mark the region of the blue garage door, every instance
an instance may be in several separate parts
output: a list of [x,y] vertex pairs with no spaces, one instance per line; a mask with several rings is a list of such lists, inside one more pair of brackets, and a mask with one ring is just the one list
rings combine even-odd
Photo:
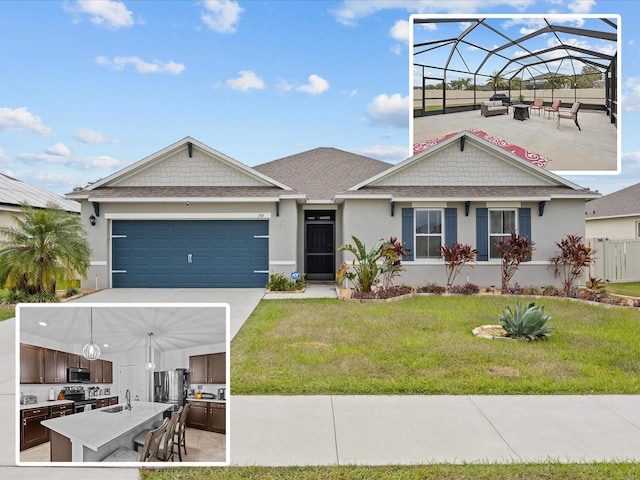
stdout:
[[264,287],[268,279],[268,222],[263,220],[189,220],[181,221],[143,220],[114,220],[112,226],[112,284],[114,288],[164,287],[169,288],[242,287]]

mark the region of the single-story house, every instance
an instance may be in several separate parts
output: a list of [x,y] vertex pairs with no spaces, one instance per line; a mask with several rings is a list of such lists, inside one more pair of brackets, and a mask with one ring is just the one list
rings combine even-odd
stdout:
[[53,203],[65,210],[74,213],[80,213],[80,205],[77,201],[70,200],[55,194],[41,187],[24,182],[4,174],[0,173],[0,227],[9,227],[14,226],[12,218],[20,213],[21,205],[26,204],[36,208],[45,208],[49,203]]
[[586,238],[633,239],[640,239],[640,183],[587,202],[585,209],[585,234]]
[[411,251],[403,263],[406,269],[398,282],[417,285],[432,282],[444,284],[446,276],[439,249],[442,244],[467,243],[480,251],[475,267],[464,272],[474,284],[490,286],[500,284],[500,261],[496,255],[495,243],[514,229],[537,244],[532,258],[513,279],[523,285],[555,283],[547,259],[554,254],[555,243],[568,233],[584,235],[584,203],[600,195],[566,180],[479,136],[462,131],[396,165],[331,148],[319,148],[259,165],[252,168],[188,137],[67,197],[80,201],[93,253],[87,287],[263,287],[267,282],[269,273],[305,272],[309,280],[333,279],[341,263],[352,259],[349,253],[337,251],[339,246],[350,242],[353,234],[370,247],[381,238],[398,237]]

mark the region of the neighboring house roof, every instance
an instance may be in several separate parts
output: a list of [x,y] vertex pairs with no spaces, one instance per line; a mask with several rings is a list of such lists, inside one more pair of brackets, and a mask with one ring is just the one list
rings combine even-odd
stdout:
[[639,183],[590,201],[586,203],[586,220],[601,218],[631,216],[636,216],[640,215],[640,183]]
[[275,178],[292,187],[297,191],[306,194],[309,200],[322,201],[332,201],[337,193],[345,190],[355,184],[363,181],[390,168],[391,164],[334,148],[322,147],[286,157],[256,166],[254,169],[270,177]]
[[15,179],[4,174],[0,173],[0,210],[18,211],[24,203],[36,208],[45,208],[48,203],[53,203],[67,211],[76,213],[80,213],[80,205],[78,202],[66,199],[43,188]]
[[489,140],[467,131],[462,131],[445,139],[416,155],[342,192],[340,198],[387,195],[394,199],[415,199],[420,197],[449,199],[472,200],[499,198],[517,198],[541,201],[559,197],[592,199],[600,196],[524,159]]

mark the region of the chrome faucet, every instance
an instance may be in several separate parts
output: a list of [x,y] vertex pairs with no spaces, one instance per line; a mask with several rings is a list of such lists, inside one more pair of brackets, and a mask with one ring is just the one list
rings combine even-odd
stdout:
[[129,389],[127,389],[125,393],[126,404],[125,409],[131,410],[132,409],[131,402],[131,397]]

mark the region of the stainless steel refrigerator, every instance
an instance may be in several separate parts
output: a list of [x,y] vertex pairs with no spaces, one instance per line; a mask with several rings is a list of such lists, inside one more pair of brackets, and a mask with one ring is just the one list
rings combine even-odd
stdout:
[[179,368],[173,371],[160,371],[154,372],[154,402],[166,403],[170,403],[174,405],[174,410],[178,410],[180,406],[184,406],[189,385],[189,374],[188,369]]

